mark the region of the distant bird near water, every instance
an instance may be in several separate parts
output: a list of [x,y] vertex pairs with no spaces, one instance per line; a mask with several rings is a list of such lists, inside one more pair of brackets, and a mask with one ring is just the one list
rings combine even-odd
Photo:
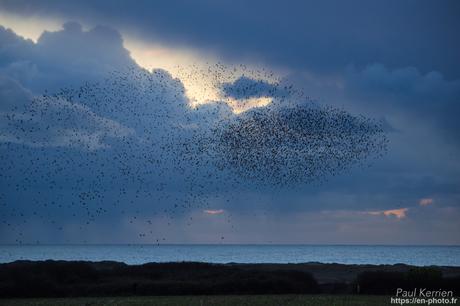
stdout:
[[[190,107],[183,84],[164,70],[148,71],[135,67],[113,73],[104,80],[74,88],[64,88],[56,93],[46,93],[33,99],[28,106],[18,107],[5,117],[7,126],[15,138],[0,145],[8,152],[0,166],[0,181],[8,188],[0,193],[0,201],[10,217],[15,217],[17,224],[3,220],[4,225],[16,230],[19,244],[24,240],[21,228],[31,218],[64,230],[57,217],[64,212],[71,218],[87,220],[78,225],[79,230],[89,228],[108,214],[119,214],[127,218],[130,224],[142,221],[148,230],[137,235],[158,244],[166,240],[153,230],[155,224],[149,219],[143,221],[145,203],[151,202],[149,214],[170,220],[189,211],[209,208],[210,200],[237,186],[250,187],[296,188],[314,182],[323,182],[329,177],[343,173],[353,166],[381,156],[387,150],[387,140],[381,123],[372,119],[350,114],[344,110],[317,104],[300,90],[275,78],[274,73],[266,70],[251,70],[242,64],[238,69],[215,63],[206,69],[185,67],[183,71],[193,71],[187,77],[201,78],[205,73],[210,82],[204,90],[218,91],[221,99]],[[6,193],[19,194],[26,191],[33,195],[33,201],[28,208],[14,207],[6,197]],[[270,99],[268,105],[249,108],[240,113],[233,112],[229,101],[243,104],[258,98]],[[13,170],[21,173],[21,180],[12,177]],[[16,162],[16,151],[21,153],[20,163]],[[193,217],[186,224],[192,225]]]

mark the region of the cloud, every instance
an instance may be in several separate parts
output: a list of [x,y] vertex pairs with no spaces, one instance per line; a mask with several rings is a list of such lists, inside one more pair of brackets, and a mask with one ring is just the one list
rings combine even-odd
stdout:
[[384,112],[394,116],[403,114],[408,118],[418,120],[425,125],[434,126],[449,136],[455,138],[460,132],[460,126],[458,118],[460,111],[460,104],[457,99],[460,95],[460,79],[452,80],[446,80],[441,73],[434,71],[424,74],[414,67],[391,69],[382,64],[372,64],[361,70],[350,68],[344,78],[345,94],[358,103],[363,107],[370,108]]
[[20,85],[17,81],[9,77],[0,74],[0,111],[12,111],[16,109],[22,109],[29,104],[33,96],[33,94]]
[[458,17],[460,8],[455,1],[447,1],[441,5],[429,1],[415,2],[398,2],[391,5],[353,1],[345,3],[337,0],[329,0],[324,2],[296,1],[287,5],[281,1],[253,1],[249,4],[243,1],[201,1],[197,4],[174,0],[160,3],[144,1],[128,6],[124,1],[118,2],[103,0],[94,5],[93,1],[84,0],[79,2],[67,1],[58,4],[54,1],[2,1],[0,5],[4,11],[25,16],[37,15],[42,17],[81,21],[89,24],[100,23],[108,24],[126,31],[146,41],[159,41],[174,47],[185,46],[197,49],[214,50],[230,61],[243,58],[266,62],[274,66],[286,66],[292,69],[309,70],[322,73],[335,71],[353,63],[362,68],[376,61],[392,67],[414,66],[424,72],[437,70],[451,78],[459,78],[460,64],[458,57],[460,48],[455,29],[460,27]]
[[15,62],[19,62],[18,63],[27,61],[32,55],[32,51],[34,44],[31,40],[27,40],[22,38],[18,36],[10,29],[6,29],[0,25],[0,41],[2,42],[0,46],[0,66],[4,67],[10,65]]
[[372,211],[366,212],[367,214],[374,215],[395,216],[398,219],[402,219],[406,218],[406,214],[409,209],[410,208],[400,208],[398,209],[394,209],[378,211]]
[[[113,233],[101,237],[89,236],[89,241],[96,243],[103,241],[107,243],[120,243],[113,237],[122,237],[121,242],[126,243],[132,243],[133,239],[138,243],[153,243],[159,238],[161,243],[164,236],[168,243],[220,243],[223,236],[226,243],[269,244],[361,244],[413,245],[434,244],[457,245],[460,240],[458,235],[454,235],[460,228],[458,221],[460,211],[454,208],[430,212],[429,215],[419,216],[421,220],[414,219],[417,215],[411,215],[411,222],[402,222],[394,216],[386,217],[382,214],[376,217],[371,217],[361,211],[339,210],[317,211],[308,212],[304,211],[289,211],[281,214],[275,214],[254,209],[247,213],[233,210],[226,210],[225,218],[214,218],[199,210],[171,220],[165,216],[152,216],[144,215],[138,218],[132,223],[124,219],[116,226],[101,223],[92,227],[84,232]],[[81,238],[81,231],[76,231],[74,241],[79,242]],[[126,235],[125,227],[129,227],[131,235]],[[145,233],[145,236],[138,236],[138,233]]]
[[209,209],[210,210],[204,210],[203,212],[206,214],[212,215],[216,215],[224,213],[224,210],[222,209],[217,209],[213,210]]
[[107,76],[107,73],[128,67],[134,67],[135,63],[131,58],[128,51],[124,48],[121,36],[118,32],[108,27],[98,26],[86,31],[82,30],[81,24],[73,22],[64,23],[63,29],[55,32],[44,32],[36,43],[18,36],[10,30],[0,26],[0,73],[8,76],[20,82],[23,86],[36,93],[41,93],[45,89],[53,91],[66,86],[79,84],[84,81],[91,82]]
[[431,198],[423,198],[419,200],[419,205],[422,206],[428,206],[433,204],[434,200]]
[[[55,32],[44,32],[36,43],[19,37],[15,33],[0,26],[0,89],[2,118],[1,142],[41,147],[71,147],[76,149],[93,150],[104,148],[115,138],[122,139],[133,137],[139,124],[139,113],[156,112],[160,109],[164,112],[183,112],[186,104],[182,84],[165,71],[157,70],[151,74],[136,65],[123,45],[122,37],[117,31],[107,27],[97,26],[86,31],[76,22],[64,23],[63,29]],[[143,100],[136,101],[137,105],[122,106],[115,110],[116,105],[108,105],[120,97],[112,97],[112,101],[103,101],[95,96],[90,97],[86,94],[84,99],[78,99],[86,85],[102,82],[108,79],[116,71],[121,75],[129,71],[136,71],[124,79],[124,85],[129,86],[139,94],[140,86],[150,86],[149,90],[153,95],[143,95]],[[144,84],[138,84],[141,80],[133,80],[142,74]],[[106,90],[117,88],[113,85]],[[140,104],[149,105],[148,109]],[[158,103],[146,103],[154,100]],[[126,98],[120,103],[127,103]]]
[[285,88],[279,87],[282,86],[278,83],[273,84],[263,80],[259,80],[243,76],[241,76],[233,82],[229,83],[224,83],[221,88],[224,95],[224,97],[231,97],[237,99],[259,98],[264,97],[269,97],[288,96],[290,92]]
[[[13,55],[0,66],[0,150],[2,157],[0,168],[0,201],[7,204],[8,220],[13,223],[19,218],[41,218],[35,222],[66,223],[81,223],[80,228],[89,227],[105,218],[115,220],[121,215],[141,210],[158,212],[167,209],[173,214],[181,215],[199,200],[201,205],[208,202],[209,194],[220,192],[226,183],[216,178],[210,165],[202,165],[203,160],[197,160],[194,142],[202,130],[209,131],[211,125],[223,115],[233,116],[228,106],[221,103],[199,106],[196,110],[189,107],[183,84],[167,71],[159,69],[149,72],[134,64],[116,31],[99,27],[85,31],[77,23],[67,23],[63,30],[44,33],[36,44],[27,42],[10,31],[2,29],[9,37],[5,44],[0,41],[0,49],[9,51],[8,45],[19,44],[28,56],[20,59]],[[23,229],[19,226],[14,234],[19,241]],[[29,204],[33,203],[34,216],[22,212],[31,210]],[[55,231],[65,226],[61,224]]]
[[123,138],[135,135],[134,131],[112,120],[97,115],[85,106],[57,98],[46,99],[34,96],[14,80],[0,75],[0,98],[2,102],[0,110],[0,142],[20,144],[36,147],[70,147],[87,150],[99,149],[107,146],[103,141],[112,138]]
[[[376,117],[384,116],[385,131],[392,131],[389,156],[367,168],[357,166],[344,176],[338,173],[322,184],[302,187],[277,198],[276,191],[262,188],[253,191],[240,178],[220,176],[205,160],[199,161],[202,170],[196,172],[190,162],[196,162],[188,147],[176,145],[187,140],[197,140],[197,134],[234,115],[224,102],[199,105],[191,113],[182,83],[163,70],[147,72],[134,65],[132,72],[121,71],[103,78],[109,71],[120,70],[133,63],[118,34],[108,28],[83,30],[79,25],[70,22],[60,31],[47,33],[35,44],[19,37],[9,30],[0,30],[0,38],[7,37],[0,44],[0,102],[2,143],[1,190],[16,190],[8,194],[0,191],[0,201],[9,202],[5,219],[11,222],[21,222],[19,211],[30,212],[33,202],[41,218],[59,223],[75,221],[70,215],[75,212],[77,221],[112,219],[105,231],[109,233],[120,214],[138,216],[146,213],[171,214],[177,218],[185,216],[190,207],[221,207],[226,212],[248,214],[258,209],[266,209],[269,217],[280,218],[281,222],[274,220],[267,226],[263,218],[242,218],[241,222],[251,235],[228,233],[236,241],[266,241],[271,232],[281,243],[286,236],[294,242],[336,242],[345,241],[363,243],[378,241],[389,242],[385,235],[398,233],[388,225],[407,226],[393,221],[407,218],[408,208],[402,208],[418,202],[421,196],[431,194],[443,205],[458,206],[459,192],[455,154],[442,139],[446,127],[455,136],[455,123],[449,124],[458,111],[454,104],[458,84],[437,73],[426,73],[414,68],[393,68],[389,65],[377,64],[349,70],[328,80],[331,87],[322,87],[317,96],[325,98],[316,104],[335,102],[356,114],[371,109]],[[229,95],[244,97],[238,91],[238,86],[254,86],[250,96],[272,95],[269,99],[277,103],[280,97],[273,94],[269,82],[241,78],[234,83],[227,83]],[[432,223],[437,229],[430,241],[456,241],[453,233],[459,222],[450,221],[448,230],[441,225],[450,215],[441,215]],[[414,223],[410,236],[400,237],[402,242],[425,235],[421,213],[411,206],[410,218]],[[287,134],[276,131],[257,141],[267,141],[274,135],[283,140]],[[352,213],[317,214],[326,208],[334,211],[350,209]],[[2,231],[3,240],[18,237],[18,232]],[[360,236],[363,222],[368,230],[378,224],[378,230]],[[170,230],[174,222],[165,217],[163,231]],[[310,211],[307,219],[294,219],[303,210]],[[277,109],[273,105],[252,112],[267,115],[267,109]],[[324,80],[320,74],[311,74],[314,81],[320,83]],[[298,81],[307,87],[315,83],[298,77]],[[65,203],[62,208],[46,206],[52,203]],[[81,231],[87,237],[92,237],[89,227]],[[317,131],[319,125],[311,124],[310,131]],[[199,213],[204,219],[208,214],[200,208]],[[207,227],[200,233],[215,233]],[[369,218],[372,214],[389,217]],[[419,121],[426,130],[418,130]],[[50,89],[43,100],[43,90]],[[212,155],[209,150],[201,150],[206,154]]]

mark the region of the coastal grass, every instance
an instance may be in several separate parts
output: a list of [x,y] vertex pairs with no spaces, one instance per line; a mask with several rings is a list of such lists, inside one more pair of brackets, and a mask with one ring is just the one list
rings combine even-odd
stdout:
[[300,305],[305,306],[349,306],[372,305],[376,306],[383,305],[390,305],[390,296],[354,295],[215,295],[213,296],[170,296],[116,297],[96,297],[74,298],[40,298],[18,299],[0,299],[0,305],[17,306],[75,306],[88,305],[86,306],[115,305],[142,306],[147,305],[170,306],[220,306],[250,305],[253,306],[277,306],[281,305],[294,306]]

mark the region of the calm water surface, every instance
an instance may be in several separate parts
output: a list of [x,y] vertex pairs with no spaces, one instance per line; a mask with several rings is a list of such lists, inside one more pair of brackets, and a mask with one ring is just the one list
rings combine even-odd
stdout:
[[134,264],[151,262],[192,261],[220,263],[234,262],[239,263],[292,263],[311,262],[357,264],[389,264],[402,263],[419,266],[434,265],[460,266],[460,246],[378,246],[326,245],[158,245],[21,245],[0,245],[0,263],[11,262],[17,260],[44,260],[48,259],[61,260],[84,260],[95,261],[110,260]]

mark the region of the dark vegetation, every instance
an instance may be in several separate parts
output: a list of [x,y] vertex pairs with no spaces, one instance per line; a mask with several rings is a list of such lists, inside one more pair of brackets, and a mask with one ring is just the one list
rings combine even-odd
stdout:
[[228,265],[218,265],[202,263],[152,263],[134,266],[113,262],[102,262],[96,263],[55,261],[35,262],[22,261],[0,265],[0,297],[55,297],[78,296],[108,296],[131,295],[187,295],[210,294],[252,294],[283,293],[318,293],[318,286],[315,280],[309,273],[298,271],[281,270],[277,271],[250,270]]
[[427,288],[427,290],[453,290],[457,295],[460,291],[460,276],[443,277],[442,272],[436,268],[428,267],[426,268],[413,268],[405,272],[396,272],[374,271],[364,272],[358,275],[356,283],[357,286],[356,288],[359,293],[366,294],[371,294],[394,295],[398,287],[404,290],[414,290],[414,288]]
[[[394,294],[397,287],[410,289],[423,287],[458,291],[460,283],[460,268],[451,267],[429,268],[418,268],[402,265],[382,266],[322,264],[250,264],[216,264],[185,262],[181,263],[151,263],[140,265],[128,265],[116,262],[52,261],[33,262],[29,261],[17,261],[0,265],[0,297],[6,298],[17,297],[56,297],[101,296],[184,295],[280,294],[310,294],[314,293],[339,294],[361,293],[366,294]],[[335,273],[336,279],[330,278]]]

